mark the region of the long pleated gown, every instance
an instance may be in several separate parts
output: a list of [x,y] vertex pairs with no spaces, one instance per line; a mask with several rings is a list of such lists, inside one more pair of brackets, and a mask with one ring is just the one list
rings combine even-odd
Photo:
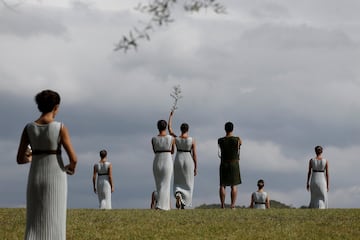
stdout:
[[194,184],[194,162],[191,153],[193,139],[190,137],[185,138],[177,137],[175,141],[176,141],[176,145],[177,151],[174,162],[174,182],[173,186],[174,196],[177,192],[181,194],[181,200],[183,205],[189,207],[192,205],[192,200]]
[[165,136],[157,136],[152,138],[152,144],[155,152],[155,156],[153,162],[153,173],[155,181],[156,188],[157,194],[157,199],[156,208],[163,210],[170,210],[170,200],[171,180],[173,172],[173,163],[171,154],[170,149],[171,151],[171,145],[173,140],[173,136],[167,135]]
[[48,153],[51,151],[56,151],[60,145],[60,135],[61,123],[55,121],[48,124],[42,125],[34,123],[30,123],[26,126],[33,154],[28,178],[27,191],[26,214],[26,227],[25,240],[66,240],[66,220],[67,198],[67,178],[62,159],[60,154],[52,153]]
[[106,162],[102,163],[97,163],[95,166],[97,170],[98,175],[97,178],[97,192],[99,203],[99,208],[102,209],[112,209],[111,198],[111,187],[109,179],[109,173],[108,175],[109,170],[110,162]]
[[326,159],[324,159],[318,160],[313,158],[312,160],[311,158],[312,171],[310,185],[311,200],[310,201],[309,208],[317,208],[324,209],[328,208],[328,202],[327,185],[326,181],[325,174]]

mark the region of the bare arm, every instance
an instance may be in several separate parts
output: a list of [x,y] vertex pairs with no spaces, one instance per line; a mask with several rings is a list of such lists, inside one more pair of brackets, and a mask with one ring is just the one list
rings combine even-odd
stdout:
[[155,154],[155,152],[154,141],[153,143],[154,139],[152,138],[151,142],[153,151]]
[[110,163],[108,171],[109,177],[109,181],[111,188],[111,192],[114,192],[113,178],[112,175],[112,164]]
[[221,149],[219,145],[218,146],[218,156],[221,160],[221,156],[222,152],[221,154]]
[[240,149],[241,144],[242,146],[242,141],[240,137],[239,138],[238,145],[238,149]]
[[63,124],[60,132],[61,136],[61,143],[66,151],[67,154],[70,162],[71,163],[64,167],[68,170],[69,170],[68,173],[69,174],[71,175],[75,173],[75,169],[77,162],[77,157],[72,145],[69,133],[67,128],[66,128]]
[[25,127],[22,133],[18,149],[17,156],[17,163],[19,164],[23,164],[31,162],[31,157],[30,153],[27,153],[29,143],[29,139],[26,130],[26,128]]
[[254,193],[251,194],[251,199],[250,208],[254,208]]
[[175,137],[177,137],[174,132],[172,128],[172,121],[173,115],[173,111],[171,111],[169,117],[168,124],[168,128],[169,134]]
[[93,179],[92,177],[93,187],[94,193],[96,193],[96,184],[97,170],[96,165],[94,165],[93,170]]
[[[238,137],[238,156],[240,157],[240,146],[242,145],[242,141],[240,137]],[[239,159],[240,162],[240,158]]]
[[171,148],[171,154],[174,154],[175,148],[175,138],[172,139]]
[[195,140],[193,140],[192,145],[192,156],[194,164],[194,176],[198,175],[197,174],[197,160],[196,145]]
[[311,162],[311,158],[309,161],[308,173],[307,176],[307,186],[306,187],[309,192],[310,184],[309,183],[312,169]]
[[326,176],[325,174],[327,186],[327,191],[329,191],[329,169],[328,171],[329,167],[328,166],[329,164],[327,160],[326,163],[325,169],[326,173],[325,172]]
[[270,199],[268,194],[267,193],[266,202],[265,200],[266,208],[270,208]]

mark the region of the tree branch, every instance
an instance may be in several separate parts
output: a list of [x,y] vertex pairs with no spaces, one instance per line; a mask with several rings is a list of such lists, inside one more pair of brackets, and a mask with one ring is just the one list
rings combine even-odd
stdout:
[[[146,14],[150,15],[150,20],[140,29],[136,28],[136,27],[129,31],[129,35],[124,35],[121,39],[115,46],[114,51],[122,50],[126,53],[129,49],[133,49],[137,50],[138,45],[138,41],[143,39],[150,40],[150,36],[149,32],[154,31],[155,27],[161,27],[175,21],[172,18],[172,13],[173,7],[179,2],[176,0],[153,0],[147,4],[143,4],[139,3],[137,7],[135,7],[136,10]],[[220,14],[225,14],[226,10],[225,6],[218,2],[220,0],[184,0],[183,9],[187,12],[198,12],[204,9],[211,8],[215,13]]]

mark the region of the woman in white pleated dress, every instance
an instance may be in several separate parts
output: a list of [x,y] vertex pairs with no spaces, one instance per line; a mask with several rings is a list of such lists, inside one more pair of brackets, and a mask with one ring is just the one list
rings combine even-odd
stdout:
[[99,204],[99,208],[102,209],[112,209],[111,199],[111,195],[114,191],[114,187],[112,177],[112,165],[111,163],[107,161],[107,151],[105,150],[101,150],[100,153],[100,161],[94,165],[93,172],[93,187],[94,193],[98,195]]
[[[67,129],[63,124],[54,120],[59,108],[60,101],[60,97],[58,93],[50,90],[44,90],[36,95],[35,99],[41,114],[37,120],[26,125],[21,137],[17,155],[17,160],[18,164],[31,163],[28,177],[26,211],[26,223],[25,240],[39,240],[43,239],[60,240],[66,239],[66,220],[67,198],[67,178],[66,173],[72,175],[74,173],[77,161],[76,155],[71,143],[70,137]],[[64,166],[61,154],[61,145],[65,149],[70,161],[68,165]],[[28,144],[31,148],[31,157],[23,158],[29,152]]]
[[170,134],[176,138],[175,140],[176,150],[177,151],[174,162],[174,180],[173,189],[174,195],[176,199],[176,209],[184,209],[184,207],[192,207],[192,201],[194,185],[194,178],[197,174],[197,163],[196,144],[194,139],[188,135],[189,127],[188,123],[182,123],[180,129],[182,134],[178,137],[175,135],[172,129],[172,123],[173,111],[171,111],[169,118],[169,123],[168,127]]
[[323,149],[321,146],[316,146],[315,149],[316,157],[309,160],[309,163],[307,179],[307,190],[311,192],[311,197],[310,201],[309,208],[315,208],[324,209],[328,208],[328,196],[327,192],[329,191],[329,165],[328,160],[322,157]]
[[155,155],[153,162],[153,172],[156,188],[157,195],[156,200],[155,209],[164,210],[170,210],[170,201],[171,181],[173,170],[173,164],[172,155],[174,152],[174,138],[170,135],[168,135],[166,130],[167,126],[167,122],[164,120],[158,120],[157,126],[159,131],[158,135],[153,137],[151,141],[152,145],[153,151]]
[[252,193],[251,197],[251,201],[250,208],[261,209],[265,209],[270,208],[270,199],[268,193],[264,191],[264,180],[260,179],[257,183],[258,189],[257,191]]

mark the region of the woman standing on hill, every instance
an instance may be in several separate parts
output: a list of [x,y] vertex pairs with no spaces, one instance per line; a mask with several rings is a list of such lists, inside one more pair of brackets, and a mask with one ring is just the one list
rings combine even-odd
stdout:
[[177,151],[174,162],[174,182],[173,189],[176,200],[176,207],[182,209],[186,206],[188,207],[192,205],[192,199],[194,183],[194,177],[197,173],[197,160],[196,147],[195,140],[191,137],[188,134],[189,127],[187,123],[182,123],[180,129],[182,134],[178,137],[175,135],[172,129],[172,123],[173,111],[171,111],[169,118],[169,122],[168,129],[170,134],[175,137],[175,142]]
[[[318,208],[323,209],[328,208],[328,197],[327,193],[329,190],[329,174],[328,170],[329,166],[328,160],[322,157],[323,149],[321,146],[316,146],[315,149],[316,157],[309,160],[309,163],[307,179],[307,189],[311,194],[311,198],[309,208]],[[310,180],[311,177],[311,182]]]
[[[111,193],[114,192],[114,188],[112,178],[112,165],[111,163],[107,161],[107,151],[105,150],[101,150],[100,153],[100,161],[96,164],[94,165],[93,174],[93,184],[94,192],[97,193],[99,201],[99,208],[102,209],[110,209],[112,208],[111,203]],[[97,182],[96,180],[97,177]],[[95,185],[96,182],[96,187]]]
[[[74,174],[77,161],[76,155],[71,142],[69,133],[66,127],[60,122],[55,121],[55,117],[58,113],[60,102],[60,94],[51,90],[44,90],[36,95],[35,100],[41,114],[39,118],[33,122],[27,124],[23,131],[20,142],[17,155],[17,164],[31,163],[28,178],[27,188],[26,215],[26,225],[25,240],[32,240],[49,239],[66,240],[66,221],[67,199],[67,178],[66,173],[71,175]],[[63,145],[70,161],[68,165],[64,166],[60,150]],[[29,155],[25,158],[25,154]]]
[[157,195],[155,209],[166,210],[170,210],[170,199],[171,179],[173,171],[173,166],[172,155],[174,152],[174,138],[170,135],[168,135],[166,130],[167,126],[167,122],[164,120],[159,120],[157,123],[157,127],[159,131],[158,135],[153,137],[151,141],[152,145],[153,151],[155,155],[153,162],[153,173],[155,181]]

